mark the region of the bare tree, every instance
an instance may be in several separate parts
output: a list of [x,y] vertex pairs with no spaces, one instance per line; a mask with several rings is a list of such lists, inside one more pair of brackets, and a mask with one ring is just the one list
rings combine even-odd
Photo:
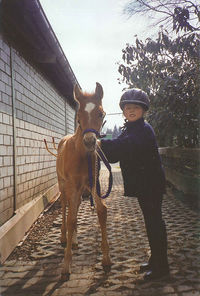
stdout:
[[200,7],[199,0],[139,0],[131,0],[124,8],[124,13],[130,16],[137,15],[135,14],[148,15],[152,20],[152,25],[162,25],[170,31],[174,30],[177,33],[181,31],[185,32],[189,32],[200,31]]

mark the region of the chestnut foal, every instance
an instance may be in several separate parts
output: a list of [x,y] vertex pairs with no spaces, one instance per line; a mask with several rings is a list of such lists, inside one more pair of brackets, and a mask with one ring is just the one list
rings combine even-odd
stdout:
[[[96,177],[95,169],[97,137],[99,131],[102,125],[105,114],[102,107],[103,89],[99,83],[96,83],[96,89],[94,94],[83,93],[76,84],[74,88],[74,97],[79,106],[77,114],[78,126],[74,135],[68,135],[62,138],[58,146],[57,161],[56,166],[58,179],[59,189],[61,193],[62,217],[61,236],[61,244],[67,244],[64,253],[64,266],[62,270],[62,279],[68,279],[70,272],[70,265],[72,258],[72,244],[77,245],[77,239],[76,235],[77,231],[77,216],[82,194],[87,189],[92,193],[96,206],[97,213],[101,230],[102,238],[101,246],[103,255],[102,264],[103,266],[108,268],[111,264],[109,253],[109,247],[107,239],[106,220],[107,222],[107,209],[102,199],[97,195],[95,185],[91,191],[89,187],[87,153],[91,154],[92,158],[93,176],[94,181]],[[66,206],[68,206],[67,222],[66,220]]]

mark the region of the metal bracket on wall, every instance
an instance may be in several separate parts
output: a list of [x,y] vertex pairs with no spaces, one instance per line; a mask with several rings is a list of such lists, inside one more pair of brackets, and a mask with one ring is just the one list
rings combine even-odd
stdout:
[[14,183],[14,187],[13,206],[13,215],[15,214],[16,208],[17,190],[17,163],[16,159],[17,157],[16,138],[16,113],[15,94],[15,90],[14,71],[14,54],[12,46],[10,46],[10,60],[11,78],[11,85],[12,93],[11,91],[12,99],[12,110],[13,128],[13,167]]

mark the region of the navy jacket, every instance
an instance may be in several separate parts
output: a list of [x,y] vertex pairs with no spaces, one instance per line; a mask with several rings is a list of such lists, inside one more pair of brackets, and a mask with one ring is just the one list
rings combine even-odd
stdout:
[[101,147],[110,163],[120,162],[124,185],[124,196],[134,196],[144,198],[151,198],[162,195],[165,191],[165,177],[160,158],[154,131],[150,124],[146,123],[143,118],[141,118],[134,122],[127,122],[124,130],[118,138],[111,140],[101,140]]

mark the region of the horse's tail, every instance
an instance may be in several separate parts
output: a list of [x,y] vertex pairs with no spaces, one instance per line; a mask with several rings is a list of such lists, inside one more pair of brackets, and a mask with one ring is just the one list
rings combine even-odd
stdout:
[[[44,139],[45,146],[47,151],[54,156],[57,157],[57,154],[54,153],[49,150],[46,139]],[[53,146],[56,151],[57,151],[57,149],[55,145],[55,141],[53,136],[52,138]]]
[[52,137],[53,146],[56,151],[58,150],[55,144],[55,139],[56,138]]

